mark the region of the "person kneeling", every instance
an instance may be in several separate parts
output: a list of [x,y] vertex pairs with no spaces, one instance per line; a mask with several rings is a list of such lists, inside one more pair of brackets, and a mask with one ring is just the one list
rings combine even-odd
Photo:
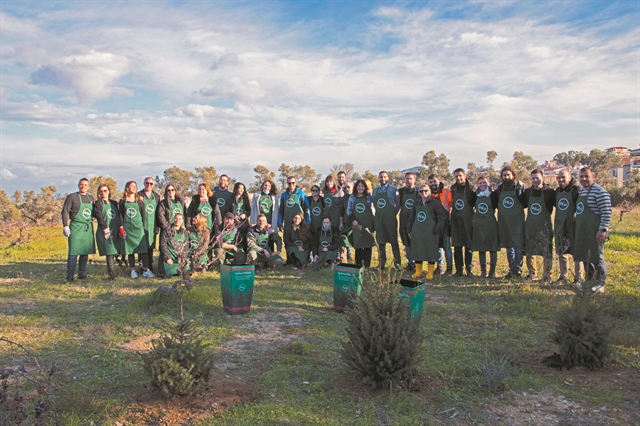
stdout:
[[246,260],[246,255],[243,250],[241,242],[241,235],[235,225],[235,216],[232,212],[225,213],[224,223],[218,226],[215,239],[214,248],[215,257],[214,261],[214,265],[219,265],[223,263],[228,264],[244,264]]
[[304,222],[304,217],[302,213],[298,212],[293,217],[291,222],[285,230],[285,246],[288,258],[292,264],[292,269],[296,270],[300,268],[304,268],[309,260],[312,236],[308,226]]
[[[257,218],[257,223],[249,229],[247,234],[248,256],[249,262],[257,266],[278,267],[283,264],[283,260],[278,254],[282,249],[282,240],[278,234],[267,222],[267,218],[265,214],[260,214]],[[275,252],[271,250],[272,244],[275,244],[276,248]]]
[[312,266],[312,270],[318,270],[328,263],[332,266],[335,260],[340,247],[341,237],[339,229],[332,227],[332,223],[330,217],[325,217],[323,220],[322,225],[314,234],[313,242],[314,256],[313,255],[314,262]]

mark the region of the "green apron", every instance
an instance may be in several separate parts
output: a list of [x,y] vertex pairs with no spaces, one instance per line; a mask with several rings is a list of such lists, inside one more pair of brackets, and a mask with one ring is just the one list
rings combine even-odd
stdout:
[[70,221],[69,227],[70,229],[70,235],[68,241],[68,256],[95,254],[95,249],[92,216],[92,202],[84,203],[82,199],[83,197],[78,193],[80,201],[80,207],[77,213]]
[[155,231],[156,219],[156,213],[157,203],[154,197],[148,198],[142,194],[145,206],[145,214],[144,227],[146,234],[147,238],[148,248],[155,248],[156,244],[156,235]]
[[184,217],[184,208],[182,204],[183,203],[170,201],[169,199],[169,209],[170,211],[169,224],[172,225],[174,224],[174,220],[176,215],[181,213]]
[[170,266],[165,260],[164,264],[165,270],[166,275],[170,276],[178,274],[179,265],[178,258],[178,250],[182,250],[186,240],[186,232],[177,232],[176,233],[174,229],[174,235],[170,244],[168,244],[168,253],[165,253],[169,256],[173,263]]
[[[223,231],[222,242],[225,244],[230,244],[235,245],[235,242],[238,231],[235,227],[234,229],[227,233],[223,233],[226,231]],[[238,249],[238,253],[232,250],[225,250],[226,256],[231,256],[229,257],[235,258],[236,255],[243,251],[244,250],[240,247],[236,246]]]
[[373,235],[374,225],[374,216],[371,208],[365,197],[355,198],[353,205],[353,213],[359,225],[364,228],[361,230],[354,228],[352,232],[353,240],[353,246],[355,249],[372,248],[375,243]]
[[[320,235],[319,240],[319,246],[315,249],[317,249],[318,260],[313,264],[313,269],[319,269],[325,265],[327,261],[336,262],[337,251],[328,251],[324,252],[322,249],[331,245],[332,243],[332,232],[330,229],[329,235]],[[322,230],[318,231],[322,233]]]
[[310,210],[311,224],[311,228],[314,232],[322,226],[323,208],[322,201],[320,198],[316,201],[309,197]]
[[116,239],[118,235],[120,225],[117,210],[108,200],[103,205],[102,212],[103,218],[111,233],[111,238],[107,240],[104,235],[104,231],[99,228],[96,232],[96,242],[100,256],[115,255],[119,253],[118,248],[116,245]]
[[210,231],[212,229],[213,221],[213,209],[209,202],[202,202],[202,199],[196,211],[204,216],[205,216],[207,223],[207,227]]
[[481,252],[499,251],[498,230],[498,224],[495,215],[495,210],[492,205],[490,196],[477,196],[475,206],[475,212],[473,221],[471,250]]
[[518,200],[515,189],[510,191],[502,191],[499,198],[498,213],[498,224],[500,248],[506,248],[523,249],[524,245],[524,210],[522,205]]
[[453,195],[453,204],[451,212],[451,245],[455,247],[470,247],[472,240],[473,219],[474,215],[473,208],[469,203],[465,192],[460,193],[456,190]]
[[[293,217],[297,212],[303,213],[303,210],[297,198],[297,192],[292,194],[287,191],[286,194],[287,194],[284,201],[284,212],[283,223],[285,226],[290,225]],[[305,218],[303,218],[304,223]]]
[[378,191],[374,199],[374,203],[376,207],[375,220],[376,240],[378,244],[384,244],[386,243],[397,244],[398,240],[397,230],[398,226],[395,208],[390,202],[386,191]]
[[143,253],[147,253],[148,249],[145,237],[145,232],[140,210],[137,201],[129,202],[125,201],[124,206],[125,213],[123,226],[127,235],[124,240],[123,249],[125,255]]
[[544,196],[530,196],[528,211],[525,223],[525,251],[527,256],[543,256],[547,258],[551,256],[549,244],[553,237],[553,232],[551,220],[551,215],[546,207]]
[[556,194],[556,204],[554,225],[555,233],[556,252],[559,254],[573,253],[575,244],[575,215],[576,207],[571,192],[561,192]]
[[306,264],[309,260],[310,250],[301,251],[297,248],[301,247],[305,247],[303,241],[299,238],[299,234],[300,230],[295,230],[291,229],[290,231],[292,234],[290,237],[294,242],[292,246],[288,250],[288,254],[293,253],[298,259],[302,264]]
[[409,217],[413,209],[414,204],[417,199],[417,192],[414,187],[412,192],[405,192],[402,197],[401,203],[400,218],[400,236],[402,241],[405,246],[411,246],[410,241],[406,230]]
[[331,220],[331,227],[339,227],[340,223],[340,213],[339,209],[338,200],[334,195],[330,194],[326,194],[324,197],[325,206],[323,212],[323,216],[328,216]]
[[415,218],[411,230],[411,246],[412,256],[415,262],[422,262],[426,261],[432,263],[438,262],[439,257],[439,249],[438,245],[439,239],[439,235],[434,234],[433,230],[436,225],[435,220],[431,217],[428,206],[419,205],[415,207]]
[[[193,259],[194,254],[200,247],[202,236],[195,231],[191,231],[193,232],[189,232],[189,259],[195,263],[199,263],[206,270],[208,262],[207,253],[206,249],[199,259]],[[190,261],[187,266],[190,267]]]
[[259,214],[264,214],[267,219],[267,223],[273,226],[278,225],[272,223],[273,201],[271,195],[266,195],[260,194],[258,202],[258,208]]
[[595,214],[588,205],[588,195],[592,187],[590,187],[586,195],[580,195],[576,203],[575,236],[574,261],[593,263],[598,264],[600,261],[600,255],[603,248],[598,242],[596,238],[600,225],[600,219],[599,215]]
[[[273,262],[275,258],[276,259],[281,257],[272,251],[269,247],[269,233],[259,234],[256,242],[262,249],[266,250],[269,254],[269,261]],[[266,259],[262,253],[263,252],[257,252],[258,256]]]

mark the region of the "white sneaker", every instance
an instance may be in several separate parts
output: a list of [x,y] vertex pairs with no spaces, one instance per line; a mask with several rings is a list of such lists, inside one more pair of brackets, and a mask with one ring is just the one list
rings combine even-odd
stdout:
[[143,272],[143,277],[148,278],[154,278],[155,276],[151,270],[148,269]]
[[137,279],[138,277],[138,275],[135,270],[132,270],[131,273],[131,278],[133,279]]
[[600,293],[604,293],[604,285],[596,285],[592,287],[592,291],[595,292]]

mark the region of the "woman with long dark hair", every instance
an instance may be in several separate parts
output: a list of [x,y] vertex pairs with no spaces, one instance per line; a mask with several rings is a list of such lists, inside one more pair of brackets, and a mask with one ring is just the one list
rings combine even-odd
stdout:
[[349,198],[346,213],[348,220],[352,229],[353,245],[355,249],[355,260],[356,264],[370,267],[373,246],[376,244],[373,236],[374,228],[373,200],[370,194],[370,189],[365,180],[361,179],[355,182],[354,192]]
[[122,254],[128,256],[128,261],[131,272],[131,279],[139,278],[135,268],[135,254],[138,254],[143,264],[143,277],[151,278],[155,276],[148,268],[148,251],[147,242],[144,225],[145,211],[145,207],[143,199],[137,194],[137,185],[133,180],[126,183],[122,199],[119,201],[120,223],[119,235],[123,241],[122,248]]
[[[182,214],[184,217],[186,210],[185,202],[174,184],[169,184],[165,187],[163,199],[161,200],[157,209],[157,218],[160,225],[160,239],[162,242],[162,233],[174,225],[174,219],[176,214]],[[159,258],[158,267],[161,275],[164,275],[164,261],[166,257],[166,253],[161,252]],[[162,247],[160,249],[162,252]]]
[[309,260],[310,256],[310,249],[312,241],[312,234],[308,226],[304,221],[304,215],[300,212],[294,213],[294,215],[290,224],[288,225],[288,229],[285,233],[286,238],[285,243],[288,258],[293,266],[294,270],[305,267]]
[[94,202],[92,214],[96,219],[98,223],[98,228],[96,231],[96,240],[98,251],[100,256],[106,256],[106,263],[109,280],[115,280],[114,262],[115,256],[119,253],[118,234],[120,226],[120,218],[118,212],[118,203],[110,198],[110,191],[107,185],[102,184],[98,188],[96,201]]
[[311,230],[314,232],[322,226],[322,222],[323,214],[325,203],[324,197],[320,193],[321,191],[319,185],[313,185],[311,189],[312,195],[308,197],[311,222]]

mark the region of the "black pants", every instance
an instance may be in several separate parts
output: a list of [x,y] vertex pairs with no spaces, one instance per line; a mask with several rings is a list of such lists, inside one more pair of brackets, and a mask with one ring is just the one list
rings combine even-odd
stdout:
[[473,265],[472,261],[473,257],[473,253],[470,249],[466,247],[459,246],[454,248],[454,262],[457,273],[462,273],[463,269],[463,256],[464,258],[464,264],[467,270],[472,269]]
[[[148,268],[153,272],[154,272],[153,265],[153,258],[154,248],[152,247],[148,249],[147,256]],[[138,257],[138,261],[140,262],[144,262],[141,255],[139,253]]]
[[[68,281],[72,281],[74,278],[76,266],[78,262],[78,255],[68,255],[66,277]],[[87,278],[87,271],[88,255],[79,255],[80,261],[79,259],[78,278],[80,279]]]
[[[486,271],[486,252],[479,252],[479,260],[481,268],[482,271]],[[491,251],[490,254],[490,264],[494,269],[497,262],[497,252],[495,251]]]
[[363,248],[359,249],[355,249],[355,264],[365,266],[363,267],[369,268],[371,264],[372,248]]
[[[386,253],[386,244],[379,244],[379,265],[384,267],[386,263],[387,258]],[[390,243],[391,246],[395,264],[399,264],[401,259],[399,246],[397,242],[395,243]]]
[[[147,253],[140,253],[138,256],[142,263],[143,267],[144,270],[148,269],[148,260]],[[131,269],[134,269],[136,264],[135,259],[135,254],[132,254],[128,255],[128,262]]]

